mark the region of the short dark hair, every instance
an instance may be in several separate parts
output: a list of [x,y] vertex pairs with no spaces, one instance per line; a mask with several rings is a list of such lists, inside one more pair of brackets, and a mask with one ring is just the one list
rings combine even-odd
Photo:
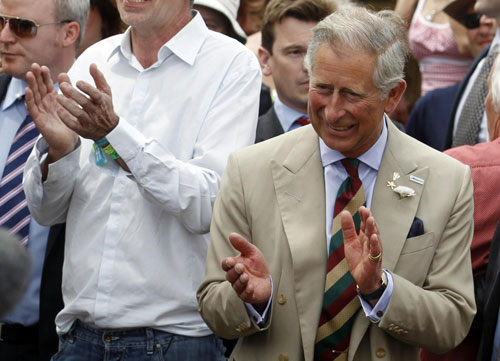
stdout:
[[307,22],[312,21],[319,22],[327,16],[335,11],[337,7],[336,4],[333,0],[271,0],[268,4],[266,8],[263,21],[261,45],[271,54],[274,41],[274,25],[281,22],[285,17],[291,17],[301,21]]
[[99,13],[101,17],[102,21],[101,35],[102,39],[106,38],[113,35],[120,34],[123,30],[123,26],[121,22],[119,13],[114,2],[111,0],[90,0],[91,8],[96,9]]

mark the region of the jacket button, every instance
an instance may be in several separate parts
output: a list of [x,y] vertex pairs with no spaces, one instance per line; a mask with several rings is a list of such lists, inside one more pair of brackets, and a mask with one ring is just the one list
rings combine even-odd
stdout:
[[386,354],[386,353],[385,349],[381,348],[378,348],[376,351],[376,356],[379,358],[383,358]]
[[111,336],[105,336],[104,339],[104,341],[108,343],[111,342],[112,339]]
[[288,361],[289,359],[288,355],[286,354],[280,354],[279,357],[279,361]]
[[287,300],[285,295],[284,294],[280,294],[280,296],[278,298],[278,302],[280,305],[284,305],[285,304]]

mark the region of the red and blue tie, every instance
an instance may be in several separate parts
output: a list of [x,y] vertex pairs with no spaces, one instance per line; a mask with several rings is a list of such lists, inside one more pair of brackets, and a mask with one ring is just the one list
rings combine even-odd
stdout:
[[355,282],[348,268],[344,253],[344,243],[340,220],[340,213],[344,210],[348,210],[353,216],[356,229],[359,231],[361,220],[358,210],[360,206],[365,205],[365,195],[363,186],[358,174],[359,159],[345,158],[341,162],[348,174],[338,191],[334,209],[334,217],[332,227],[332,236],[330,241],[325,288],[322,310],[315,343],[315,361],[347,360],[347,353],[352,325],[356,314],[360,307],[360,303],[356,293]]

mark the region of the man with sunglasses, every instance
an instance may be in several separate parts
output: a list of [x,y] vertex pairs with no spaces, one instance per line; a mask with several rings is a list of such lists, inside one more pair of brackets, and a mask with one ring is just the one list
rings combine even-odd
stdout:
[[0,76],[0,225],[8,228],[22,238],[32,261],[31,279],[25,296],[14,310],[0,318],[0,361],[48,361],[57,350],[58,342],[55,326],[55,316],[62,308],[61,279],[64,245],[64,224],[46,228],[29,216],[22,189],[22,170],[37,136],[36,128],[28,115],[24,100],[27,73],[34,62],[46,65],[58,72],[67,71],[73,65],[89,7],[89,0],[1,0],[0,5],[0,55],[4,71]]
[[[487,92],[487,78],[492,66],[494,51],[500,43],[500,29],[497,29],[495,37],[490,45],[484,49],[476,58],[464,80],[460,86],[453,105],[444,148],[445,149],[462,145],[473,145],[477,143],[486,142],[488,138],[487,120],[484,108],[484,102]],[[483,14],[493,18],[500,22],[500,0],[475,0],[474,11],[479,14]],[[474,19],[468,19],[469,24],[474,23]]]
[[37,220],[50,225],[66,219],[66,238],[63,279],[64,307],[55,320],[62,345],[54,360],[108,360],[137,361],[154,359],[212,361],[224,360],[223,346],[204,322],[197,309],[196,290],[203,279],[212,209],[229,153],[254,142],[257,119],[261,74],[257,59],[245,46],[234,39],[208,30],[199,13],[192,10],[189,0],[117,0],[117,6],[122,20],[130,26],[124,34],[111,37],[96,43],[79,56],[69,73],[59,75],[60,95],[47,79],[57,71],[34,64],[28,76],[27,105],[42,135],[29,159],[25,174],[25,188],[28,204]]

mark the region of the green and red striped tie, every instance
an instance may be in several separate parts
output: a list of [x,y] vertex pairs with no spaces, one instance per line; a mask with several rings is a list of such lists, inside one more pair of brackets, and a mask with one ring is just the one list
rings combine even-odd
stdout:
[[358,210],[360,206],[365,205],[365,195],[363,186],[358,174],[359,159],[345,158],[341,162],[348,174],[338,191],[334,209],[334,215],[332,227],[332,236],[330,241],[324,299],[315,344],[315,361],[346,360],[351,328],[356,314],[360,307],[360,303],[356,293],[355,282],[348,268],[345,258],[343,236],[340,221],[340,213],[344,210],[348,210],[353,216],[356,230],[359,231],[361,220]]

